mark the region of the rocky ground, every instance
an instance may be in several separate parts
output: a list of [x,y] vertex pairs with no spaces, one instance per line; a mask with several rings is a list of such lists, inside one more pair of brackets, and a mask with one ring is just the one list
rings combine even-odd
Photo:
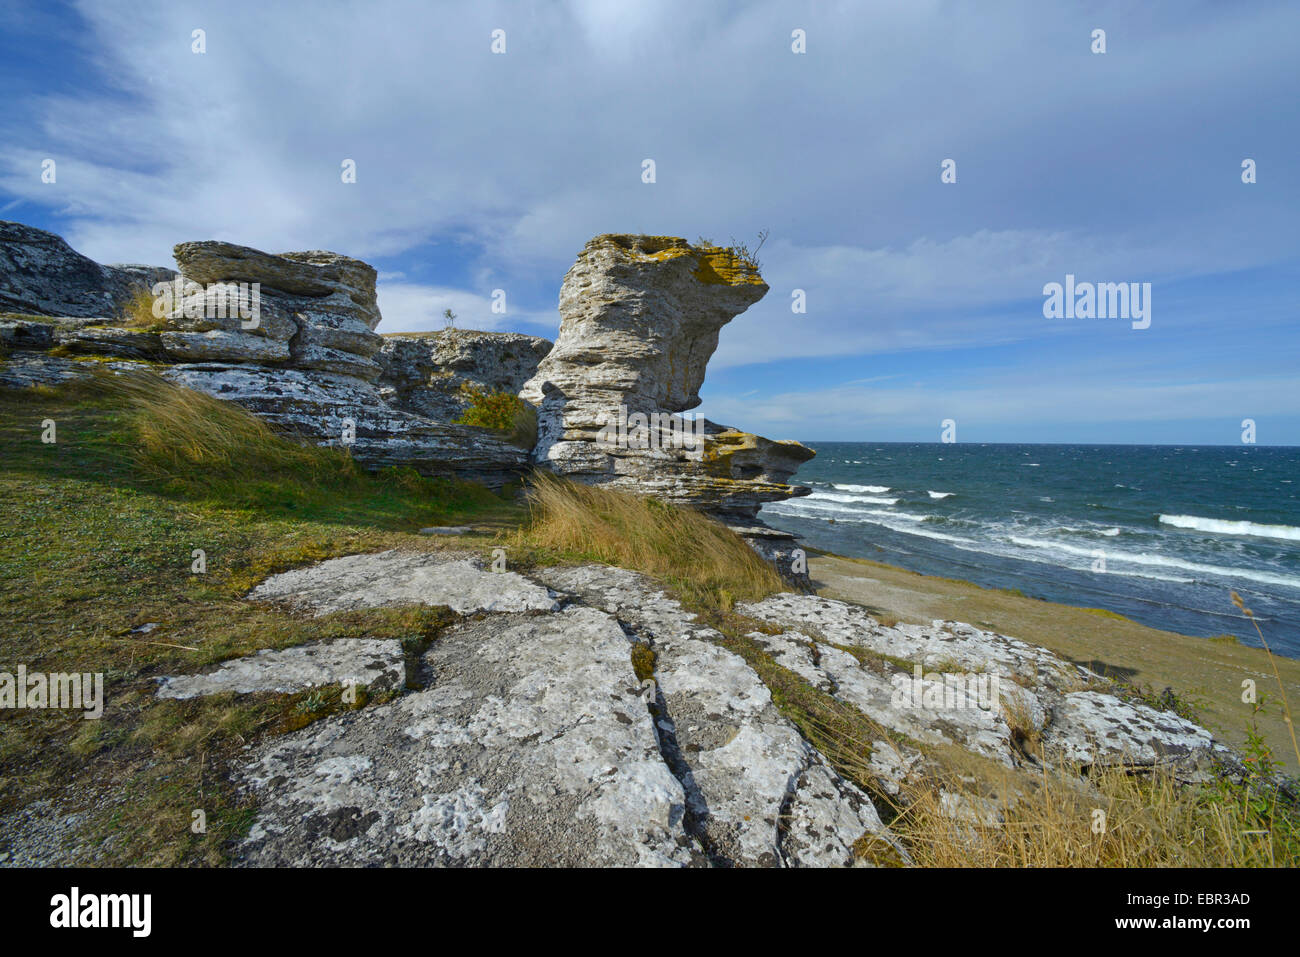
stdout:
[[[273,576],[253,590],[248,600],[283,603],[303,615],[415,601],[454,606],[460,618],[424,652],[412,676],[397,643],[345,639],[228,661],[202,674],[160,678],[161,697],[274,689],[283,693],[336,683],[407,689],[387,702],[337,714],[248,748],[233,773],[258,806],[256,820],[233,856],[242,865],[448,865],[835,866],[906,863],[908,854],[883,822],[871,795],[844,778],[777,708],[767,685],[742,657],[723,647],[722,636],[636,572],[596,565],[495,573],[473,555],[389,552],[340,558]],[[1203,729],[1174,715],[1120,699],[1100,676],[1024,642],[954,622],[884,626],[856,605],[789,592],[737,609],[757,626],[752,635],[783,666],[896,734],[869,747],[880,793],[893,793],[925,764],[927,744],[951,744],[1013,768],[1033,764],[1016,740],[1026,729],[1040,737],[1047,760],[1177,766],[1190,773],[1231,756]],[[942,686],[941,668],[1000,676],[1003,700],[988,711],[967,700],[917,707],[899,706],[896,690]],[[923,665],[919,679],[907,663]]]

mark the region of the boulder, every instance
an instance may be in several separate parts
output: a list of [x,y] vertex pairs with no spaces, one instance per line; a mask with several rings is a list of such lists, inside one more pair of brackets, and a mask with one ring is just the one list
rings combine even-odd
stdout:
[[808,493],[808,489],[787,484],[794,470],[815,453],[796,442],[776,442],[713,423],[686,421],[676,414],[700,405],[699,389],[722,326],[763,296],[768,288],[755,267],[724,248],[694,245],[675,237],[602,235],[588,243],[565,278],[560,295],[561,328],[557,342],[519,394],[538,407],[539,436],[534,459],[567,478],[594,484],[608,484],[721,514],[753,520],[761,504]]
[[[291,319],[295,327],[288,338],[289,366],[375,380],[381,367],[369,358],[379,350],[383,340],[373,331],[381,319],[376,298],[376,271],[364,262],[332,252],[318,251],[271,254],[218,240],[178,243],[173,252],[183,277],[210,289],[212,284],[258,283],[263,308],[270,307],[272,321],[281,314]],[[278,332],[268,329],[267,335],[279,338]]]

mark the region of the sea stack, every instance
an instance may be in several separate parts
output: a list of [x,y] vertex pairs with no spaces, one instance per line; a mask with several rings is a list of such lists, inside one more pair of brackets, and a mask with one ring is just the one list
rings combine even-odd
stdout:
[[728,248],[692,244],[678,237],[605,234],[589,241],[564,279],[559,300],[561,323],[558,340],[519,395],[538,407],[539,435],[533,460],[562,476],[588,484],[605,484],[705,510],[731,521],[752,522],[761,504],[807,494],[808,488],[786,484],[797,468],[816,453],[797,442],[770,440],[711,422],[686,420],[676,415],[697,407],[708,360],[716,349],[720,329],[769,291],[756,266]]

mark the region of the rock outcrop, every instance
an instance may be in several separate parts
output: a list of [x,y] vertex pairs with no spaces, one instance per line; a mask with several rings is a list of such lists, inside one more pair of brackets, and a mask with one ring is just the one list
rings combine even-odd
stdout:
[[176,273],[169,269],[137,265],[101,265],[76,252],[60,237],[52,233],[11,221],[0,221],[0,312],[60,317],[102,317],[115,315],[137,288],[149,288],[153,283],[172,280]]
[[548,339],[520,334],[448,329],[436,333],[384,335],[381,349],[374,357],[382,369],[378,383],[385,400],[396,407],[442,421],[453,421],[462,415],[469,403],[464,393],[466,387],[490,393],[502,391],[516,396],[537,370],[539,362],[551,351],[552,344]]
[[[16,224],[0,224],[0,308],[25,314],[0,317],[0,342],[8,351],[0,384],[11,387],[67,381],[96,367],[125,372],[146,366],[183,385],[240,405],[284,431],[321,445],[347,444],[362,464],[410,466],[427,475],[455,475],[499,487],[534,463],[579,481],[615,487],[708,511],[730,523],[796,583],[793,537],[764,528],[755,518],[761,504],[808,493],[788,480],[814,453],[795,441],[774,441],[679,413],[694,409],[721,327],[768,291],[756,268],[731,251],[668,237],[605,235],[589,242],[565,278],[560,295],[561,329],[556,345],[534,336],[449,329],[438,333],[380,336],[375,269],[360,260],[325,251],[270,253],[221,241],[182,242],[174,248],[179,273],[146,267],[102,267],[74,251],[56,236]],[[467,389],[516,394],[538,407],[538,442],[532,451],[511,445],[498,433],[456,424],[468,405]],[[169,284],[153,321],[126,325],[118,315],[131,291],[160,281]]]
[[[239,404],[283,431],[320,445],[348,445],[357,460],[370,467],[409,466],[426,475],[463,477],[495,488],[520,475],[529,463],[528,451],[506,442],[499,434],[454,423],[465,402],[451,393],[467,382],[518,390],[550,343],[519,335],[482,333],[452,343],[396,342],[379,362],[385,339],[374,331],[380,322],[374,269],[362,261],[325,251],[272,254],[222,241],[186,242],[174,248],[180,273],[146,267],[103,267],[74,252],[57,236],[14,224],[0,224],[0,306],[23,314],[0,315],[0,343],[8,352],[0,369],[0,385],[13,388],[66,381],[102,368],[122,373],[145,368],[188,387]],[[168,283],[155,324],[123,328],[116,316],[137,287]]]
[[378,352],[383,340],[374,330],[381,318],[376,299],[376,271],[364,262],[326,251],[292,252],[274,255],[224,242],[185,242],[175,246],[175,257],[182,276],[200,286],[201,305],[206,305],[214,295],[227,299],[240,284],[259,284],[263,307],[269,304],[268,327],[264,332],[261,322],[251,333],[235,328],[241,322],[237,313],[231,321],[232,325],[214,330],[251,339],[268,338],[287,342],[286,366],[347,375],[371,381],[379,377],[380,367],[371,357]]
[[727,516],[753,520],[761,504],[807,493],[808,489],[787,484],[794,471],[815,453],[794,441],[777,442],[705,421],[695,425],[677,415],[700,405],[699,390],[722,326],[762,297],[768,288],[755,268],[724,248],[694,246],[681,238],[603,234],[588,243],[565,278],[560,295],[561,326],[558,340],[520,394],[539,408],[539,436],[533,458],[566,478],[593,484],[607,484]]
[[[235,781],[258,805],[256,821],[234,854],[238,864],[260,866],[372,865],[439,866],[788,866],[907,865],[911,857],[877,810],[905,806],[911,787],[951,784],[940,762],[966,751],[957,766],[972,774],[981,760],[1031,784],[1049,763],[1169,766],[1192,779],[1233,762],[1233,755],[1193,722],[1123,698],[1105,678],[1022,641],[952,622],[885,626],[854,604],[786,593],[736,609],[760,627],[747,636],[772,662],[880,728],[877,738],[853,741],[855,784],[800,733],[748,659],[730,649],[728,639],[638,573],[604,566],[548,567],[520,574],[488,571],[472,553],[393,551],[335,559],[271,577],[247,596],[317,615],[408,602],[452,605],[459,614],[415,663],[415,684],[403,684],[397,644],[345,638],[248,656],[199,675],[159,678],[159,697],[354,684],[395,691],[380,703],[341,712],[251,747],[235,767]],[[939,801],[947,817],[997,826],[1002,806],[977,794],[942,790]],[[929,694],[955,669],[1002,682],[993,700]]]

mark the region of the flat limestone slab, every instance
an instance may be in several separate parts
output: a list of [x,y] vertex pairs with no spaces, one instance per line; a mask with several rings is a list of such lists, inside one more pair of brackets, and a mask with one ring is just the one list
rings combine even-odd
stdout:
[[256,866],[668,866],[687,864],[702,858],[682,826],[685,800],[681,786],[665,763],[631,663],[629,639],[611,615],[576,606],[554,615],[511,614],[457,624],[442,634],[425,656],[434,684],[389,703],[336,715],[257,747],[236,777],[258,802],[259,814],[236,856],[241,865]]
[[347,556],[272,576],[252,590],[247,597],[252,600],[282,602],[294,608],[312,611],[317,616],[345,610],[414,604],[445,605],[461,615],[482,611],[498,612],[553,611],[560,607],[548,589],[512,572],[494,572],[483,569],[477,558],[391,550],[385,552]]
[[718,644],[722,637],[640,575],[623,569],[592,565],[577,568],[545,569],[537,573],[548,585],[613,614],[654,651],[658,714],[656,723],[663,749],[686,792],[689,828],[700,837],[714,863],[736,866],[848,866],[858,863],[852,846],[861,838],[871,834],[896,847],[899,861],[907,856],[893,841],[867,795],[832,769],[823,757],[778,710],[765,683],[742,658]]
[[375,690],[398,688],[405,683],[404,655],[400,642],[393,639],[352,638],[310,644],[278,650],[265,649],[253,655],[224,662],[212,673],[163,677],[155,694],[161,698],[184,699],[230,691],[241,693],[264,692],[293,693],[307,688],[333,684],[368,686]]

